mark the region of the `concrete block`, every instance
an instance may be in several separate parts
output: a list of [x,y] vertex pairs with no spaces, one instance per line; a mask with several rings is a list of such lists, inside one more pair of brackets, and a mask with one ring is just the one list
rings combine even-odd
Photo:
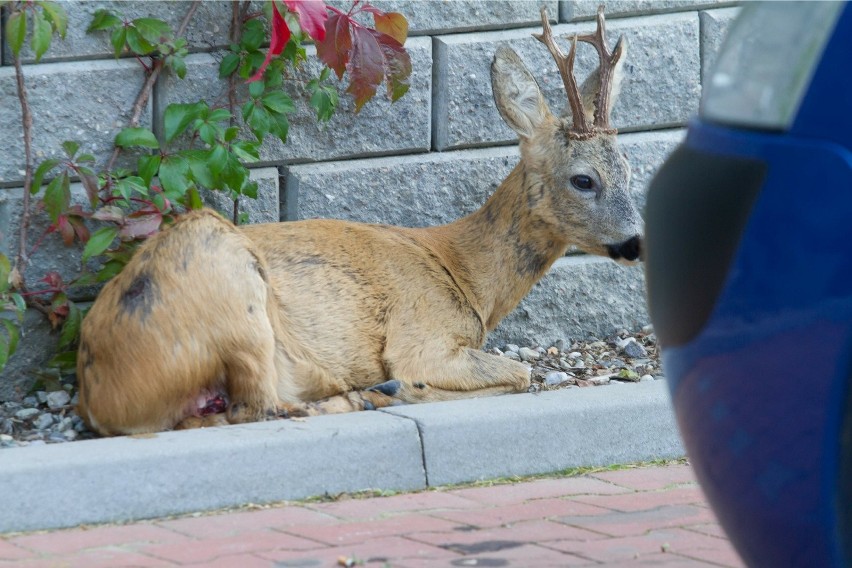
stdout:
[[[247,212],[249,217],[248,223],[261,223],[276,222],[280,220],[279,207],[279,173],[277,168],[259,168],[250,170],[250,178],[258,183],[258,196],[256,200],[245,197],[240,198],[239,207],[241,212]],[[232,219],[233,213],[233,202],[225,193],[216,191],[205,191],[201,196],[206,205],[215,209],[224,215],[227,219]]]
[[[278,164],[399,153],[426,151],[430,148],[431,92],[432,64],[431,57],[431,42],[429,38],[412,38],[405,43],[411,57],[413,68],[410,91],[395,103],[391,104],[380,87],[377,97],[365,105],[356,116],[350,95],[343,92],[348,84],[347,76],[340,85],[340,106],[328,124],[318,124],[315,113],[308,103],[310,97],[295,81],[288,84],[286,90],[296,103],[297,111],[289,117],[290,125],[287,143],[283,144],[276,138],[268,138],[261,149],[261,163],[266,164]],[[218,59],[212,55],[200,54],[187,58],[187,77],[182,81],[168,73],[161,82],[158,98],[161,112],[169,103],[194,101],[204,99],[210,103],[227,101],[227,83],[218,79]],[[298,79],[306,81],[318,75],[321,68],[313,47],[308,47],[308,60],[297,73]]]
[[281,421],[162,433],[150,437],[97,439],[69,444],[4,449],[0,463],[0,532],[37,530],[85,524],[126,521],[237,506],[247,503],[265,503],[372,489],[414,490],[426,487],[418,430],[411,420],[376,412],[310,418],[303,422]]
[[560,258],[514,310],[487,337],[487,346],[502,346],[508,343],[548,346],[559,339],[587,339],[590,335],[602,339],[619,329],[634,330],[650,322],[647,310],[643,265],[622,266],[606,258],[583,255]]
[[516,146],[454,152],[300,165],[287,168],[286,185],[286,200],[291,219],[322,218],[338,218],[356,221],[409,226],[428,226],[446,223],[477,210],[518,162],[519,157]]
[[648,383],[543,392],[538,394],[525,394],[388,408],[381,412],[414,419],[417,423],[423,446],[423,454],[429,487],[494,478],[549,473],[580,466],[598,466],[684,456],[684,452],[670,405],[667,387],[663,380]]
[[[297,165],[287,168],[285,192],[289,219],[322,218],[337,218],[366,222],[408,226],[428,226],[446,223],[472,212],[482,205],[519,161],[517,146],[501,147],[407,156]],[[640,208],[644,202],[644,190],[657,168],[683,137],[681,130],[626,134],[619,136],[619,142],[632,167],[631,190]]]
[[[434,145],[439,150],[506,143],[516,140],[515,134],[503,123],[493,102],[490,79],[490,63],[497,47],[504,42],[515,49],[533,72],[554,113],[561,113],[568,103],[561,78],[549,52],[530,35],[539,28],[529,28],[521,30],[435,37],[435,96],[433,103]],[[624,70],[626,74],[620,96],[613,109],[612,124],[623,131],[680,126],[697,110],[700,91],[699,27],[696,12],[670,15],[620,19],[609,22],[607,28],[611,42],[624,33],[629,43]],[[575,71],[580,82],[599,63],[593,47],[585,45],[579,48]],[[554,26],[554,35],[589,32],[591,22]]]
[[[43,64],[27,66],[24,72],[29,101],[33,117],[33,144],[35,165],[45,158],[63,157],[61,142],[74,139],[80,143],[80,152],[92,153],[97,159],[99,167],[105,165],[112,152],[115,135],[128,123],[136,97],[144,81],[144,74],[136,61],[114,61],[110,60]],[[24,177],[24,155],[20,108],[17,95],[14,67],[0,67],[0,124],[4,125],[4,135],[0,139],[0,186],[21,185]],[[128,151],[118,164],[134,167],[135,155]],[[151,126],[150,102],[142,116],[141,125]]]
[[717,54],[726,36],[728,28],[739,13],[740,8],[730,8],[728,9],[711,10],[699,12],[700,24],[701,56],[702,65],[701,76],[703,85],[707,81],[716,59]]
[[[659,14],[673,12],[699,10],[697,9],[727,6],[739,3],[728,0],[611,0],[605,3],[607,18],[618,17]],[[588,0],[560,0],[560,22],[569,22],[595,19],[599,2]]]
[[[555,19],[558,12],[558,2],[551,0],[543,2],[537,2],[510,0],[454,0],[425,2],[421,0],[377,0],[370,3],[385,12],[398,12],[403,14],[409,22],[409,36],[430,35],[441,33],[453,33],[482,30],[505,29],[533,25],[540,22],[539,6],[547,6],[549,14]],[[340,8],[348,9],[351,5],[351,0],[339,0],[329,3]],[[368,18],[366,22],[372,25],[372,19]]]
[[[85,33],[95,14],[99,9],[108,9],[129,20],[142,17],[149,17],[164,20],[176,31],[191,4],[190,0],[171,0],[167,2],[157,2],[145,1],[63,0],[61,4],[68,16],[68,25],[65,40],[55,35],[50,48],[42,57],[41,62],[101,58],[114,58],[114,52],[110,43],[109,32]],[[190,51],[206,50],[212,47],[227,45],[231,8],[230,2],[216,1],[201,2],[187,29],[186,37]],[[27,37],[22,52],[23,61],[29,63],[35,61]],[[5,51],[3,64],[12,64],[11,52]]]

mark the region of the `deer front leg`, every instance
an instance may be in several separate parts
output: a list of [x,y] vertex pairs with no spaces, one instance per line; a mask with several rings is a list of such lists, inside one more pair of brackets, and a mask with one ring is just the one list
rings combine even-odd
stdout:
[[443,358],[429,357],[421,350],[421,357],[410,357],[391,365],[394,380],[372,387],[368,390],[382,393],[405,403],[413,403],[441,401],[513,393],[526,392],[530,385],[530,369],[525,365],[507,358],[503,358],[470,348],[461,348]]
[[335,414],[366,410],[373,410],[399,403],[396,399],[377,390],[368,390],[353,391],[329,397],[313,402],[289,403],[279,403],[278,407],[280,416],[287,418]]

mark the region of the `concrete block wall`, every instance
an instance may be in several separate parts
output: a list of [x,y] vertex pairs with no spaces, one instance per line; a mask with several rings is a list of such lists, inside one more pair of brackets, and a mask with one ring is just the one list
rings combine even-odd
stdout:
[[[341,108],[329,124],[317,125],[303,91],[295,83],[287,86],[299,109],[290,118],[289,142],[268,141],[261,150],[261,161],[251,166],[262,187],[259,202],[242,204],[252,222],[328,217],[414,226],[443,223],[470,212],[482,204],[518,160],[516,137],[501,121],[492,100],[488,65],[497,46],[505,42],[516,50],[532,71],[555,112],[566,106],[561,79],[547,51],[530,34],[539,31],[539,6],[547,5],[557,34],[591,31],[598,1],[454,0],[450,1],[374,0],[377,8],[405,13],[410,25],[409,51],[413,66],[410,92],[394,105],[379,96],[355,115],[348,96],[341,94]],[[697,111],[702,82],[726,29],[736,13],[735,2],[704,0],[610,0],[607,4],[608,36],[626,35],[629,43],[622,94],[613,110],[613,120],[633,169],[632,192],[641,206],[647,181],[682,137],[686,121]],[[130,18],[148,15],[164,19],[176,26],[187,10],[188,0],[162,2],[65,0],[69,21],[66,41],[57,40],[37,65],[25,47],[24,70],[34,117],[35,160],[61,155],[60,142],[71,138],[105,163],[115,134],[126,124],[132,103],[145,76],[133,58],[114,59],[108,39],[104,34],[88,35],[84,32],[97,8],[111,8]],[[642,267],[623,268],[605,259],[573,258],[559,262],[491,337],[492,344],[530,340],[543,344],[559,339],[604,336],[619,328],[647,324]],[[142,124],[160,130],[163,110],[171,102],[221,99],[227,85],[216,77],[230,18],[229,2],[205,0],[187,30],[190,52],[185,80],[164,73],[143,114]],[[15,251],[23,174],[23,145],[10,49],[3,43],[0,80],[0,251]],[[70,276],[78,272],[77,255],[56,242],[45,246],[30,272],[31,276],[54,270]],[[49,355],[50,341],[25,342],[23,350],[36,349],[45,355],[19,354],[32,367]],[[597,63],[591,47],[579,51],[576,69],[581,77]],[[8,372],[0,376],[0,400],[12,397]],[[305,75],[320,69],[310,46]],[[231,206],[219,196],[211,196],[207,203],[226,211]],[[333,0],[332,5],[349,6],[349,0]],[[135,164],[135,156],[128,155],[125,164]]]

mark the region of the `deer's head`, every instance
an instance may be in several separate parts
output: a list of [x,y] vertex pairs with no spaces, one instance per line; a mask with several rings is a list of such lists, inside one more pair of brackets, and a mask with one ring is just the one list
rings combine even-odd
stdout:
[[[565,55],[556,43],[544,7],[542,11],[543,34],[534,36],[547,46],[558,66],[569,102],[565,113],[558,117],[552,114],[534,78],[514,51],[507,47],[499,47],[492,63],[492,87],[497,107],[506,123],[519,135],[521,155],[525,168],[530,214],[559,234],[566,242],[590,253],[631,261],[640,257],[642,225],[641,218],[629,194],[630,166],[617,147],[616,130],[609,125],[610,111],[617,95],[626,47],[623,36],[611,53],[606,42],[602,6],[598,13],[596,33],[573,37],[569,55]],[[577,41],[591,43],[600,56],[600,65],[579,88],[573,73]]]

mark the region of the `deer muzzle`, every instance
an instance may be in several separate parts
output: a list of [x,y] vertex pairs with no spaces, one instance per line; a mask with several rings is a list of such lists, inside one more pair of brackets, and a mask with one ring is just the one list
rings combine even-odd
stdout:
[[607,245],[607,250],[610,257],[615,260],[623,259],[629,261],[634,261],[640,258],[642,253],[641,240],[641,236],[637,235],[621,243],[617,244]]

